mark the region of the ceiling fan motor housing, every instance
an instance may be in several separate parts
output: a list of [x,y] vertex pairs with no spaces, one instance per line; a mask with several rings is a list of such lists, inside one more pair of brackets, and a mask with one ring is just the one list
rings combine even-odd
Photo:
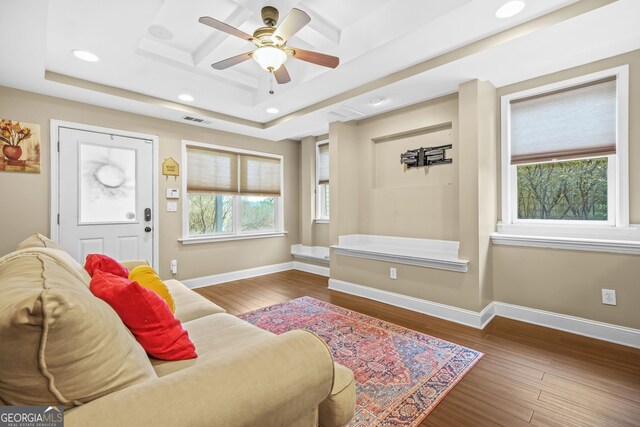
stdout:
[[279,14],[278,10],[274,7],[270,6],[266,6],[262,8],[261,13],[262,19],[265,25],[269,27],[275,27],[277,23],[279,18]]

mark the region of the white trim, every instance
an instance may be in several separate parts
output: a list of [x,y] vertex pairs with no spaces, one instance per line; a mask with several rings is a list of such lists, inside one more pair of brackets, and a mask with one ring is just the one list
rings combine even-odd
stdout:
[[491,240],[494,245],[499,245],[546,248],[596,252],[601,252],[625,254],[640,255],[640,241],[611,240],[593,239],[569,237],[556,237],[506,234],[500,233],[491,233]]
[[[321,208],[322,204],[320,198],[321,200],[321,193],[319,190],[318,164],[319,160],[319,149],[320,145],[329,145],[329,139],[325,139],[320,141],[316,141],[315,148],[315,182],[314,180],[315,188],[315,223],[329,223],[329,217],[323,217],[321,214]],[[327,211],[327,215],[329,214]]]
[[234,235],[226,234],[218,236],[213,236],[191,237],[178,239],[178,241],[184,245],[199,244],[230,241],[258,239],[265,238],[286,236],[288,232],[285,231],[281,232],[273,232],[249,234],[242,234]]
[[50,119],[50,165],[51,169],[50,180],[50,229],[51,239],[55,242],[59,242],[59,225],[57,220],[57,216],[59,212],[59,154],[57,149],[57,145],[59,141],[59,129],[63,127],[92,132],[111,134],[126,137],[151,141],[152,147],[152,167],[153,209],[154,213],[152,217],[153,249],[153,255],[152,266],[156,271],[159,267],[159,196],[158,192],[159,186],[159,137],[155,135],[121,130],[65,121],[54,119]]
[[276,264],[223,273],[214,275],[182,280],[182,283],[191,289],[221,284],[232,281],[270,274],[280,272],[291,270],[295,267],[293,262],[286,262],[284,263]]
[[326,277],[330,277],[330,268],[325,266],[320,266],[306,263],[298,261],[293,261],[293,269],[315,274]]
[[329,281],[329,289],[338,291],[385,303],[402,308],[451,321],[475,328],[482,329],[489,323],[494,316],[490,308],[491,304],[481,312],[477,312],[408,296],[356,284],[332,278]]
[[452,241],[383,236],[357,234],[340,236],[338,244],[331,246],[335,254],[381,261],[461,272],[467,272],[469,260],[458,259],[459,242]]
[[495,301],[491,303],[480,312],[476,312],[395,293],[355,284],[335,279],[329,279],[329,289],[385,303],[402,308],[480,329],[484,328],[496,315],[507,318],[597,339],[635,348],[640,348],[640,330],[552,312]]
[[[510,100],[522,98],[612,76],[616,76],[617,99],[618,105],[616,153],[615,168],[615,181],[609,180],[609,188],[614,187],[615,194],[613,198],[614,207],[610,206],[613,215],[608,218],[612,223],[615,216],[615,227],[629,227],[629,163],[628,144],[629,110],[629,65],[621,66],[526,90],[505,95],[501,97],[501,162],[502,208],[501,217],[503,223],[511,224],[515,222],[514,211],[517,196],[515,192],[514,173],[515,166],[511,166],[510,161],[511,156],[510,151]],[[611,190],[608,198],[611,203]],[[612,169],[610,161],[608,170]],[[567,223],[566,228],[573,227]]]
[[328,264],[330,259],[330,250],[328,247],[318,246],[307,246],[300,244],[291,245],[291,255],[295,258],[312,260],[318,262],[320,262],[324,264]]
[[[283,236],[288,232],[284,230],[284,205],[285,191],[284,168],[284,155],[249,150],[182,139],[181,144],[182,174],[183,178],[181,183],[182,193],[182,237],[177,240],[183,244],[206,243],[224,241]],[[187,146],[207,148],[237,154],[246,154],[272,158],[280,160],[280,196],[277,196],[277,203],[274,207],[276,229],[261,233],[242,233],[241,228],[241,220],[242,216],[240,198],[243,194],[230,194],[233,206],[232,210],[233,232],[219,236],[212,235],[204,236],[189,236],[189,205],[187,189],[187,175],[188,171],[187,152]],[[240,170],[238,166],[238,184],[240,181]]]
[[537,309],[519,306],[496,301],[492,303],[493,309],[495,315],[537,325],[618,344],[636,348],[640,348],[640,330],[606,323]]

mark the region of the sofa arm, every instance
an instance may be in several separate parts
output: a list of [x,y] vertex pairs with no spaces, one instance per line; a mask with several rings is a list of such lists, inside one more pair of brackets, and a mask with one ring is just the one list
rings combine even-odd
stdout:
[[328,396],[332,388],[334,369],[332,357],[324,342],[311,332],[296,330],[258,342],[253,345],[229,352],[169,375],[144,382],[105,396],[69,411],[65,415],[66,427],[81,426],[197,426],[299,426],[302,419],[310,420],[312,426],[316,420],[315,409]]

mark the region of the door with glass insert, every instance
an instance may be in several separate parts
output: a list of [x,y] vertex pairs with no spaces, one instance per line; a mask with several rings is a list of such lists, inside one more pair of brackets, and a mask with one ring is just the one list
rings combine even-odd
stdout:
[[152,225],[153,187],[152,170],[153,154],[151,141],[140,139],[60,127],[59,134],[60,145],[59,162],[59,238],[61,246],[82,264],[89,253],[103,253],[120,260],[143,259],[153,263],[153,234]]

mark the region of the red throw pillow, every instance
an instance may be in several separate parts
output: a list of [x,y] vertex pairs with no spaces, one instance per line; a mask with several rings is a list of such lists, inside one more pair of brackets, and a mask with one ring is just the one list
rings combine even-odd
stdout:
[[87,255],[84,268],[92,277],[97,270],[110,273],[117,276],[128,278],[129,272],[127,268],[114,259],[106,255],[100,254],[91,254]]
[[166,302],[154,292],[141,286],[137,282],[105,272],[97,270],[92,278],[90,285],[91,292],[97,297],[108,303],[116,312],[148,354],[156,358],[166,360],[183,360],[197,357],[194,346],[180,322],[175,318]]

